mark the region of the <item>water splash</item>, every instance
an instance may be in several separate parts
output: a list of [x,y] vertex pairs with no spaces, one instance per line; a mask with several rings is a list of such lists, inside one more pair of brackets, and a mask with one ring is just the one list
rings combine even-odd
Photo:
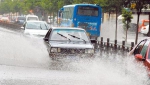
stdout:
[[[10,32],[8,34],[8,31],[4,32],[0,31],[0,40],[1,42],[0,47],[4,47],[0,49],[0,53],[1,55],[0,60],[0,64],[9,65],[7,66],[0,65],[0,84],[3,85],[11,85],[9,84],[18,85],[50,85],[146,85],[150,84],[149,81],[149,77],[148,79],[146,68],[142,63],[136,62],[133,56],[127,56],[115,54],[108,54],[106,53],[100,54],[101,51],[96,53],[94,59],[85,59],[81,58],[81,59],[75,61],[71,60],[72,61],[65,59],[66,60],[55,61],[51,61],[41,38],[30,37],[26,37],[21,34],[18,34]],[[14,65],[15,66],[10,66],[10,65]],[[34,68],[34,67],[38,67],[39,68]],[[21,67],[16,67],[19,66]]]

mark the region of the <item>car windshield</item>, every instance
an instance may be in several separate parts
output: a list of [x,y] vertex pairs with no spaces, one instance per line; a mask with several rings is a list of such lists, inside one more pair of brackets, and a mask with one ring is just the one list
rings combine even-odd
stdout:
[[38,20],[38,18],[36,17],[28,17],[27,20]]
[[26,25],[26,29],[31,29],[44,30],[48,30],[48,24],[47,26],[46,22],[27,22]]
[[89,40],[84,30],[72,29],[54,29],[51,35],[50,40],[53,41],[57,40],[55,41],[59,40],[63,40],[76,41],[89,42]]
[[147,25],[149,25],[149,22],[144,22],[145,27]]

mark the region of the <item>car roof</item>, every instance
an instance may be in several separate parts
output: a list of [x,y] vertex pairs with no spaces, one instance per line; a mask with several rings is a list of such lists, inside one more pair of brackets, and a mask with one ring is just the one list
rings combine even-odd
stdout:
[[26,15],[26,17],[37,17],[39,16],[33,15]]
[[25,21],[28,22],[44,22],[46,21],[42,21],[38,20],[40,21],[36,20],[31,20],[29,21]]
[[84,30],[84,29],[76,27],[52,27],[49,29],[75,29],[80,30]]

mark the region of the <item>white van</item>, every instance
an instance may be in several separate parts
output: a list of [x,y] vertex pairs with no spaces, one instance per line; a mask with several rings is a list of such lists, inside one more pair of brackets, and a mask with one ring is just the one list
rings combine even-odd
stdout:
[[27,15],[26,18],[25,22],[26,21],[31,21],[32,20],[39,21],[39,20],[38,16],[34,15]]

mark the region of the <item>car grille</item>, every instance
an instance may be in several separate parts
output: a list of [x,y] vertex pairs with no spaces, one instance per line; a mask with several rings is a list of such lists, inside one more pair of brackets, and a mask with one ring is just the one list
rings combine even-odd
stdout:
[[85,53],[85,49],[69,49],[61,48],[61,53],[64,54],[81,54]]

